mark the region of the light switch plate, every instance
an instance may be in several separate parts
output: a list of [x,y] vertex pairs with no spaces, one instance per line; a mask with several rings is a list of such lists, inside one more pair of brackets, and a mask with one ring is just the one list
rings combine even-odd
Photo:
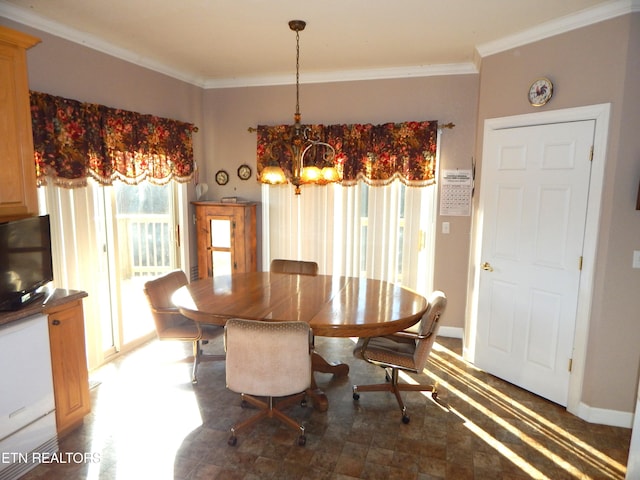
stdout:
[[450,232],[450,223],[448,222],[443,222],[442,225],[442,233],[445,234],[449,234]]
[[640,250],[635,250],[633,253],[633,259],[632,268],[639,269],[640,269]]

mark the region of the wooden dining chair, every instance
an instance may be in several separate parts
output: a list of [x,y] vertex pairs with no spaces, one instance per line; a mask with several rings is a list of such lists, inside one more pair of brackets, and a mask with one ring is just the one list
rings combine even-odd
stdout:
[[[187,341],[193,343],[193,358],[192,383],[197,385],[197,368],[203,357],[202,352],[202,344],[219,337],[223,335],[224,327],[215,325],[201,324],[182,315],[171,300],[173,293],[179,288],[188,284],[187,278],[183,270],[176,270],[144,283],[144,292],[150,306],[155,325],[157,337],[161,340]],[[205,355],[206,359],[214,361],[226,359],[223,353],[219,355]]]
[[318,265],[316,262],[284,259],[275,259],[271,261],[270,272],[281,273],[313,275],[318,275]]
[[[298,445],[302,446],[306,444],[305,427],[281,411],[296,402],[306,403],[305,396],[311,385],[311,356],[314,348],[312,331],[307,322],[275,322],[248,320],[235,318],[228,320],[225,327],[226,375],[227,388],[241,394],[241,400],[259,408],[259,413],[233,426],[228,443],[233,447],[237,441],[236,433],[265,417],[274,417],[299,432]],[[275,403],[273,397],[286,397]],[[256,397],[267,397],[265,402]]]
[[[417,332],[408,330],[402,331],[388,336],[363,338],[359,339],[353,352],[356,357],[384,368],[387,382],[379,384],[353,386],[353,399],[357,401],[360,397],[360,392],[386,391],[394,393],[402,413],[402,423],[409,423],[410,419],[401,396],[401,391],[432,391],[432,398],[437,399],[437,384],[416,384],[400,383],[398,379],[399,370],[422,374],[436,338],[441,318],[446,306],[447,300],[445,294],[440,291],[435,291],[430,295],[427,309],[420,320]],[[392,371],[390,377],[386,372],[388,368]]]

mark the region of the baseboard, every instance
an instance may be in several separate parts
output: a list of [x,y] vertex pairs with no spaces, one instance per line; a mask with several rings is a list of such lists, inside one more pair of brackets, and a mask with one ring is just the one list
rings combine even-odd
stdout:
[[[592,407],[581,402],[575,412],[568,409],[569,412],[590,423],[626,428],[632,428],[634,416],[633,412],[625,412]],[[438,331],[438,336],[463,339],[464,337],[464,328],[441,326]]]
[[572,413],[582,419],[590,423],[599,424],[617,427],[632,428],[634,416],[633,412],[625,412],[598,408],[590,406],[580,402],[576,411],[569,411]]
[[460,327],[453,327],[441,326],[438,330],[438,336],[463,339],[464,329]]

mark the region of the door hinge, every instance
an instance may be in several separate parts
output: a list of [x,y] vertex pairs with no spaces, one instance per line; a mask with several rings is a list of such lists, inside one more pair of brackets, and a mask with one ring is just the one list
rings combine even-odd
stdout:
[[589,161],[592,162],[593,160],[594,149],[593,144],[590,149]]
[[568,371],[571,372],[572,370],[572,363],[573,361],[571,357],[569,360]]
[[580,256],[579,259],[578,264],[578,268],[581,272],[583,265],[583,256]]

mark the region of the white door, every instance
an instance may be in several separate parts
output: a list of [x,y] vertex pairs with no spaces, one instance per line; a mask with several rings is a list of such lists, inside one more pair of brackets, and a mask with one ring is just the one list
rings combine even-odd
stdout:
[[566,407],[569,387],[570,363],[573,347],[591,168],[591,152],[594,141],[595,121],[588,120],[487,131],[485,135],[480,205],[482,221],[481,273],[479,279],[475,360],[477,366],[503,379]]

